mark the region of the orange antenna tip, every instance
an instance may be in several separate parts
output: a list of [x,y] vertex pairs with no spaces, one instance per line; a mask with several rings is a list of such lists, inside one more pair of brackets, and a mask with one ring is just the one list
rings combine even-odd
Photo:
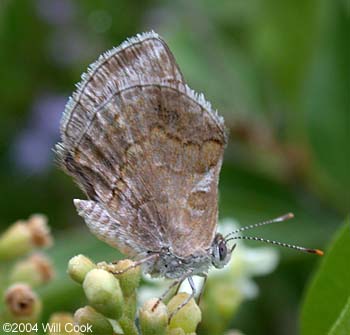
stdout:
[[324,254],[325,253],[321,250],[317,249],[315,249],[315,253],[320,256],[323,256]]
[[321,250],[317,249],[305,249],[305,251],[310,253],[320,255],[318,256],[323,256],[324,254],[325,253]]

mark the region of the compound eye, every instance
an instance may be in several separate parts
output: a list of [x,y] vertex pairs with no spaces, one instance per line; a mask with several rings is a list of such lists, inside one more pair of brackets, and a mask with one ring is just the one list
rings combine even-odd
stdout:
[[223,241],[222,240],[219,244],[219,253],[220,261],[222,261],[226,258],[227,254],[227,247],[225,242]]

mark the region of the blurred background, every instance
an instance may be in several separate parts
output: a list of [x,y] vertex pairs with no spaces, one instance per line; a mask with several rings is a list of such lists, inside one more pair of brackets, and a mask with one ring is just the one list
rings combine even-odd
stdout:
[[[44,318],[54,311],[61,310],[73,311],[83,304],[84,298],[80,289],[65,274],[68,258],[81,252],[96,260],[115,260],[121,256],[116,251],[100,242],[90,234],[73,207],[72,198],[85,198],[73,181],[55,166],[52,148],[59,138],[59,123],[65,104],[81,74],[101,53],[139,32],[153,29],[165,38],[174,54],[190,86],[206,96],[224,117],[230,136],[220,180],[220,218],[233,218],[243,226],[291,212],[297,216],[292,221],[255,231],[255,235],[316,248],[325,248],[332,234],[342,222],[349,211],[350,168],[349,125],[349,3],[345,1],[321,0],[287,1],[267,0],[194,0],[190,1],[124,0],[113,1],[33,0],[24,1],[0,0],[0,105],[0,225],[1,231],[16,220],[37,212],[47,214],[55,239],[55,246],[49,251],[56,268],[56,279],[41,290],[45,305]],[[231,326],[249,334],[297,334],[298,312],[307,283],[318,263],[319,258],[287,250],[280,250],[280,264],[272,274],[255,279],[261,291],[257,299],[245,301],[231,320]]]

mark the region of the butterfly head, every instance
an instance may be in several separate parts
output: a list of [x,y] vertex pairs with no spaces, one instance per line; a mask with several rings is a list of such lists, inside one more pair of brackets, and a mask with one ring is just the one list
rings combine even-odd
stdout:
[[212,260],[212,264],[217,268],[222,268],[230,261],[232,252],[236,245],[235,243],[232,247],[228,247],[228,246],[225,239],[222,235],[218,233],[215,237],[212,246],[212,255],[211,253]]
[[232,247],[227,246],[227,242],[234,240],[250,240],[263,242],[297,250],[303,252],[315,254],[322,256],[324,251],[317,249],[312,249],[290,244],[266,239],[258,237],[247,236],[243,236],[239,235],[241,232],[255,228],[267,225],[278,222],[282,222],[294,217],[293,213],[289,213],[271,220],[265,221],[255,224],[243,227],[240,228],[226,235],[225,237],[220,234],[216,234],[212,246],[212,264],[217,268],[222,268],[230,261],[232,253],[236,246],[234,243]]

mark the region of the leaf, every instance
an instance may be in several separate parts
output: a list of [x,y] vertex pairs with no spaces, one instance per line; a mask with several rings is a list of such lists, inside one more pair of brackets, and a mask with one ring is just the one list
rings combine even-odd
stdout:
[[346,335],[350,334],[350,298],[349,298],[342,312],[339,317],[334,324],[329,334],[330,335]]
[[346,334],[350,333],[345,329],[350,327],[349,317],[350,313],[350,272],[348,270],[350,255],[350,225],[348,219],[345,226],[340,229],[325,256],[319,270],[310,286],[305,299],[301,315],[301,335],[312,335],[327,334],[331,335]]

